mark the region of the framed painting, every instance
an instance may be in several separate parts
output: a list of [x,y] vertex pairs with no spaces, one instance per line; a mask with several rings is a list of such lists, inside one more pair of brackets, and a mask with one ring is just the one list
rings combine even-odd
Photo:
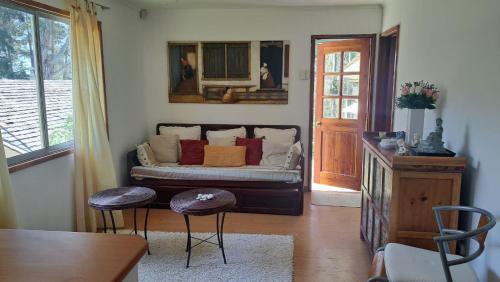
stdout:
[[289,60],[289,41],[200,41],[198,42],[168,42],[169,98],[169,103],[211,103],[240,104],[288,104]]

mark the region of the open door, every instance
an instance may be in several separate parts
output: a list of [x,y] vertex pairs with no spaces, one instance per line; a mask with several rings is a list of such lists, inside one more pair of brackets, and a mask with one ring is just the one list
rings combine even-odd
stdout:
[[370,64],[370,39],[361,38],[359,39],[341,40],[319,44],[317,50],[317,72],[316,76],[314,162],[314,182],[322,184],[359,190],[361,181],[362,142],[361,138],[366,125],[367,119]]

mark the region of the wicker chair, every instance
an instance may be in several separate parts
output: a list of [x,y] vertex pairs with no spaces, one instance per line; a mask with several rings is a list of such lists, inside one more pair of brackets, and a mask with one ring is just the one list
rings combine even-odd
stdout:
[[[484,243],[488,232],[496,223],[495,217],[489,212],[485,210],[473,207],[461,206],[441,206],[433,208],[440,235],[433,238],[437,245],[439,252],[432,251],[413,247],[395,243],[390,243],[378,250],[374,257],[371,274],[375,275],[368,279],[368,282],[382,281],[386,282],[405,281],[429,281],[436,282],[441,281],[452,282],[463,281],[465,282],[478,281],[473,269],[470,267],[469,262],[479,257],[484,250]],[[441,213],[444,212],[459,212],[457,211],[476,214],[480,214],[480,218],[477,226],[474,230],[467,231],[448,229],[444,226]],[[450,254],[449,247],[449,243],[454,241],[472,241],[476,242],[476,250],[466,257]],[[471,244],[472,249],[474,244]]]

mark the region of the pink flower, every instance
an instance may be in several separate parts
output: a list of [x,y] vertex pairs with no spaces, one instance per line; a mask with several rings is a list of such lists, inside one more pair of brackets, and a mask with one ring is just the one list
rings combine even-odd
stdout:
[[429,97],[433,96],[433,90],[431,88],[427,88],[425,91],[426,96]]
[[439,97],[439,95],[440,97],[439,92],[434,92],[432,95],[433,100],[436,101]]
[[410,91],[409,87],[408,86],[404,86],[401,90],[401,94],[404,96],[408,95]]

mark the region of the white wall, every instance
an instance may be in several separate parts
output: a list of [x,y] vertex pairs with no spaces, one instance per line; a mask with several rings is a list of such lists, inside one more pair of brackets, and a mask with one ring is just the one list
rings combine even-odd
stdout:
[[[140,24],[136,8],[124,6],[122,0],[98,1],[112,8],[110,10],[98,11],[103,29],[104,59],[107,95],[110,140],[112,153],[119,180],[124,180],[127,175],[125,157],[126,152],[133,149],[135,144],[144,139],[146,130],[146,120],[143,114],[144,105],[141,95],[141,79],[142,73],[139,55],[141,44],[139,28]],[[73,230],[74,223],[73,186],[72,182],[73,166],[73,156],[66,156],[16,172],[11,174],[15,207],[20,228],[35,229],[64,230]],[[46,0],[40,1],[59,8],[65,9],[64,0]]]
[[[384,7],[383,30],[400,23],[401,28],[398,69],[398,85],[405,81],[427,80],[438,85],[444,97],[439,102],[439,110],[427,111],[425,132],[433,131],[435,117],[440,116],[444,119],[444,136],[450,149],[469,159],[463,186],[464,191],[462,199],[465,203],[487,209],[500,218],[500,192],[498,184],[498,163],[500,155],[500,112],[500,96],[498,84],[500,77],[500,0],[477,0],[473,1],[461,0],[389,0]],[[482,281],[500,281],[500,227],[496,226],[488,235],[486,251],[474,264],[475,269]],[[401,112],[397,112],[395,123],[397,130],[405,130],[405,115]]]
[[[185,9],[155,10],[150,12],[143,28],[145,43],[143,55],[144,70],[144,96],[146,100],[147,117],[150,134],[154,133],[154,126],[159,122],[261,124],[295,124],[301,126],[303,141],[308,137],[309,101],[309,80],[299,80],[299,72],[310,68],[310,45],[311,35],[328,34],[361,34],[378,33],[381,28],[382,11],[380,6],[358,6],[360,7],[304,8],[247,8]],[[290,72],[288,105],[233,105],[199,104],[168,104],[167,41],[202,41],[204,40],[290,40]]]

